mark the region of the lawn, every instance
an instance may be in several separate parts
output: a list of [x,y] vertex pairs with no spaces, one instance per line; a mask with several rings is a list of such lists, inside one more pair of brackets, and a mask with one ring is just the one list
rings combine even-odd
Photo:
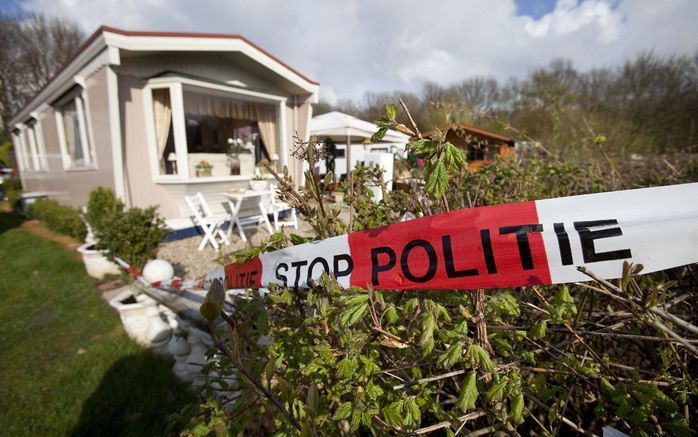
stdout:
[[80,260],[57,243],[43,239],[19,227],[21,219],[13,214],[0,211],[0,379],[0,435],[165,435],[167,416],[193,400],[193,395],[173,378],[170,360],[157,356],[130,340],[123,329],[117,314],[100,298],[93,279],[87,276]]

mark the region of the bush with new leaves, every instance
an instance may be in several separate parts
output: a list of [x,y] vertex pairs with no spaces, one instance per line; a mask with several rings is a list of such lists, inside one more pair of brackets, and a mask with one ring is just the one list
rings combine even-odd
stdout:
[[[440,290],[390,291],[341,287],[333,278],[325,276],[309,290],[271,287],[266,295],[250,290],[234,299],[232,316],[216,344],[222,347],[203,369],[205,374],[237,375],[238,385],[230,388],[224,380],[213,380],[207,394],[217,393],[192,414],[190,432],[226,431],[232,435],[465,435],[469,433],[515,435],[601,434],[605,425],[636,435],[689,435],[698,390],[695,383],[697,361],[695,308],[698,303],[694,267],[638,277],[640,266],[626,265],[622,280],[615,282],[488,290],[480,303],[477,291]],[[399,200],[390,193],[378,203],[364,193],[373,182],[368,172],[356,171],[352,188],[355,229],[373,225],[371,210],[386,224],[400,220],[404,211],[415,215],[439,213],[454,208],[575,194],[623,187],[619,177],[596,164],[583,168],[539,159],[496,162],[477,173],[468,173],[461,158],[439,137],[410,143],[409,150],[423,156],[429,189]],[[321,238],[341,233],[347,227],[333,206],[318,207],[287,184],[280,184],[285,200],[303,211]],[[306,241],[275,234],[266,247],[256,248],[249,255]],[[380,129],[398,127],[396,107],[388,107]],[[214,322],[223,306],[207,304],[203,314]],[[318,202],[324,181],[318,181],[308,196]],[[313,169],[314,143],[305,144]]]

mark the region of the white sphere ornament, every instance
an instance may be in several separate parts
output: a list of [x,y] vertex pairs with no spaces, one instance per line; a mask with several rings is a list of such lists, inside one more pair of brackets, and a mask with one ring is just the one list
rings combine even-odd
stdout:
[[174,270],[172,265],[167,261],[159,259],[155,259],[148,262],[145,266],[142,273],[144,279],[150,283],[172,279],[174,276]]

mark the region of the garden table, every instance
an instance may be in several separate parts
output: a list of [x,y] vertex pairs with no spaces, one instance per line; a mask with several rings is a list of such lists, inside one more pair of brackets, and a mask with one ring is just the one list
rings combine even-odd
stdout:
[[[237,226],[240,237],[243,241],[248,241],[242,229],[242,223],[243,219],[247,223],[255,222],[256,223],[263,222],[266,226],[270,234],[274,232],[267,216],[264,212],[265,210],[262,205],[264,201],[274,195],[273,191],[269,190],[261,191],[247,190],[242,192],[234,192],[230,191],[221,194],[227,199],[230,209],[230,220],[231,224],[228,230],[228,235],[231,234],[233,226]],[[259,210],[259,214],[255,214],[241,218],[240,211],[243,201],[258,198],[257,207]]]

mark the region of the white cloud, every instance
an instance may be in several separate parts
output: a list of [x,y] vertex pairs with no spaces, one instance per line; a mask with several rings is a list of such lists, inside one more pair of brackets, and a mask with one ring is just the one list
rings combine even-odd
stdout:
[[196,0],[102,0],[98,2],[83,0],[25,0],[25,9],[63,16],[77,20],[89,33],[101,24],[137,30],[168,30],[233,33],[242,34],[311,78],[321,82],[323,99],[361,98],[364,92],[401,89],[417,90],[425,80],[446,83],[459,81],[475,75],[488,75],[504,80],[512,76],[521,77],[533,68],[546,65],[556,57],[570,58],[578,69],[585,69],[619,63],[642,51],[653,50],[658,54],[694,54],[698,48],[698,2],[691,0],[621,0],[612,2],[601,0],[560,0],[553,11],[535,20],[530,17],[518,16],[514,0],[446,0],[431,2],[416,0],[364,2],[296,0],[292,1]]
[[621,13],[612,9],[610,4],[604,1],[590,0],[577,4],[576,0],[559,0],[554,10],[537,20],[525,16],[524,28],[529,35],[536,38],[564,35],[575,32],[587,26],[594,25],[598,26],[598,40],[605,42],[611,42],[618,38],[620,31],[619,29],[623,18]]

